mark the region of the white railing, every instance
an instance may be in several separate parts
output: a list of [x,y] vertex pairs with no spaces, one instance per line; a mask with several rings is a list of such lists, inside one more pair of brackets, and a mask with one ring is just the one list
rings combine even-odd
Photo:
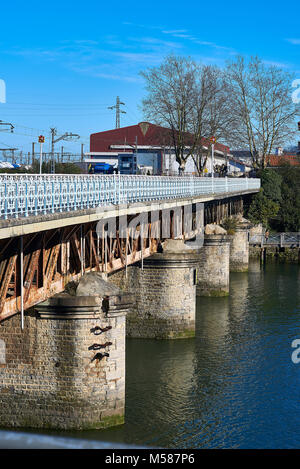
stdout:
[[192,197],[211,194],[239,192],[250,189],[260,189],[260,180],[248,178],[211,178],[120,175],[41,175],[0,174],[0,218],[10,218],[27,217],[33,215],[61,212],[65,212],[114,204],[115,205],[169,199]]

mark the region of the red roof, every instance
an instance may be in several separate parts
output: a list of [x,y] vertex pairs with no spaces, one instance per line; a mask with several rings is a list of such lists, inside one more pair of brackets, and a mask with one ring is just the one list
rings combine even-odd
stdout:
[[[112,152],[117,150],[111,147],[111,145],[132,145],[134,149],[134,145],[157,146],[161,147],[168,146],[172,146],[171,131],[170,129],[146,122],[141,122],[141,123],[131,126],[95,133],[90,135],[90,152]],[[229,153],[229,147],[222,144],[215,143],[215,149],[220,151]],[[210,144],[208,139],[202,139],[202,144],[206,146]]]
[[280,166],[284,164],[289,164],[293,166],[295,166],[300,165],[300,157],[297,155],[286,155],[288,154],[281,155],[277,155],[271,154],[266,157],[266,161],[269,166],[275,167]]

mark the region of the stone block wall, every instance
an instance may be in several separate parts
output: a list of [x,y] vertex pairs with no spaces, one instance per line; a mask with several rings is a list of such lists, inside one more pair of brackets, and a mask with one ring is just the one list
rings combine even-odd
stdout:
[[[88,317],[81,319],[68,319],[40,317],[32,311],[25,314],[25,327],[23,333],[20,329],[20,316],[16,315],[0,323],[0,338],[5,344],[5,364],[0,365],[0,427],[48,428],[57,429],[79,429],[100,428],[124,423],[125,381],[125,313],[107,316],[99,309]],[[101,350],[88,350],[94,343],[103,344],[112,342]],[[110,329],[96,336],[92,329],[97,326]],[[105,351],[110,356],[105,356]]]
[[197,269],[197,296],[225,296],[229,295],[229,263],[230,243],[226,235],[206,235],[203,246],[200,250],[199,257],[199,261]]
[[229,236],[230,242],[230,271],[235,272],[244,272],[248,271],[249,257],[249,233],[248,229],[243,227],[244,228],[237,228],[234,234]]
[[175,260],[174,263],[168,262],[165,254],[156,254],[144,260],[144,269],[139,265],[129,266],[126,279],[125,271],[120,271],[110,276],[108,280],[120,288],[134,293],[136,300],[136,306],[128,311],[126,329],[128,337],[165,339],[190,337],[195,335],[195,316],[196,302],[195,267]]

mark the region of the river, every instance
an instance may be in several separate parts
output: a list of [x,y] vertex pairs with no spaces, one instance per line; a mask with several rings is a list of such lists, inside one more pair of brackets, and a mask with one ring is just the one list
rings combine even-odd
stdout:
[[173,341],[139,340],[127,340],[126,409],[126,425],[106,430],[75,433],[71,436],[133,444],[175,448],[296,448],[300,446],[300,364],[294,364],[291,359],[293,339],[300,338],[300,269],[298,265],[270,263],[261,269],[259,263],[253,262],[248,273],[231,274],[230,287],[230,296],[226,298],[197,298],[196,338]]

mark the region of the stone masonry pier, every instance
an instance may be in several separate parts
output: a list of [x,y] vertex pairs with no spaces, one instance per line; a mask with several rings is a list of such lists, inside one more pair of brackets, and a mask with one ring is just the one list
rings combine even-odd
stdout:
[[136,297],[136,306],[127,313],[127,337],[144,338],[169,339],[193,337],[195,333],[196,285],[196,269],[199,250],[187,247],[182,240],[169,240],[164,243],[163,252],[157,253],[144,260],[143,268],[139,265],[131,266],[128,270],[128,276],[123,270],[109,277],[110,281],[116,284],[121,288],[133,292]]
[[[6,362],[0,366],[0,427],[22,427],[62,429],[84,429],[101,428],[124,423],[125,387],[125,314],[131,306],[131,296],[123,295],[114,285],[110,286],[94,273],[85,276],[83,285],[79,285],[77,292],[86,296],[71,296],[67,294],[56,296],[37,306],[37,312],[26,313],[24,334],[20,332],[19,319],[17,315],[2,322],[0,326],[0,334],[6,345]],[[97,286],[97,292],[86,287],[87,283]]]
[[229,265],[230,243],[225,231],[225,234],[215,234],[205,235],[204,240],[204,245],[200,250],[197,271],[197,296],[225,296],[229,295]]
[[243,224],[236,229],[234,234],[229,236],[230,242],[230,271],[235,272],[244,272],[248,271],[249,259],[249,227],[247,224]]

